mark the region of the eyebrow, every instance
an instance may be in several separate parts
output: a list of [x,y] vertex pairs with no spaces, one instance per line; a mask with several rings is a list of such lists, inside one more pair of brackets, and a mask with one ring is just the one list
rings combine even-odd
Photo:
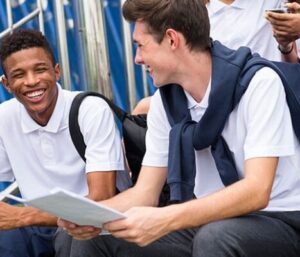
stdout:
[[[12,69],[10,72],[11,74],[19,72],[23,72],[25,70],[21,68],[15,68],[17,69]],[[44,62],[40,62],[35,64],[34,63],[34,67],[45,66],[50,66],[46,63]]]
[[19,72],[23,72],[23,69],[19,68],[15,69],[14,69],[10,71],[10,75],[11,74]]
[[47,66],[49,64],[45,62],[39,62],[35,64],[34,65],[34,66],[45,65]]

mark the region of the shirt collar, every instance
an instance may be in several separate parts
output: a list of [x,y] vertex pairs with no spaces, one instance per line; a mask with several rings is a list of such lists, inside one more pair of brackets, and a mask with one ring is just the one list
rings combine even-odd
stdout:
[[211,83],[209,83],[209,84],[206,91],[204,96],[202,100],[198,103],[187,91],[184,91],[185,94],[187,98],[188,104],[188,109],[192,109],[196,107],[201,107],[199,108],[207,109],[209,102],[209,97],[211,89]]
[[22,129],[24,133],[30,133],[37,130],[42,129],[45,131],[54,133],[58,132],[59,129],[62,123],[63,126],[64,109],[65,105],[65,99],[64,99],[62,90],[61,86],[57,83],[58,91],[58,96],[56,104],[53,112],[47,125],[43,127],[34,121],[28,113],[25,108],[22,104],[20,104],[21,112],[21,123]]
[[252,1],[240,0],[235,0],[232,4],[228,5],[219,0],[209,0],[211,1],[207,4],[207,8],[208,8],[210,13],[213,14],[217,13],[218,12],[224,8],[228,7],[229,6],[238,9],[245,9],[247,5],[247,2],[251,2]]

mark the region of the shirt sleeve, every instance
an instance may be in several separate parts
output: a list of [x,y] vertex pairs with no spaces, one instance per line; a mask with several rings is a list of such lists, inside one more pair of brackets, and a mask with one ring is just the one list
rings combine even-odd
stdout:
[[297,40],[296,40],[297,54],[299,59],[300,57],[300,39],[299,39]]
[[288,156],[294,154],[295,150],[295,137],[292,125],[290,112],[286,101],[286,97],[283,85],[278,75],[271,68],[263,68],[257,72],[251,81],[245,94],[241,101],[243,104],[243,109],[247,131],[246,139],[244,145],[245,159],[256,157],[271,157]]
[[121,144],[120,134],[116,126],[113,114],[109,106],[103,99],[96,97],[87,97],[82,104],[79,111],[79,123],[81,131],[83,135],[86,146],[87,146],[85,154],[86,160],[86,172],[97,171],[125,170],[123,152]]
[[1,137],[0,140],[0,181],[5,182],[3,181],[7,181],[11,182],[15,180],[10,163],[5,150]]
[[167,167],[168,163],[169,139],[170,126],[163,106],[159,90],[158,89],[154,95],[151,98],[150,108],[147,117],[147,121],[148,129],[146,135],[146,153],[143,160],[143,166],[162,167]]

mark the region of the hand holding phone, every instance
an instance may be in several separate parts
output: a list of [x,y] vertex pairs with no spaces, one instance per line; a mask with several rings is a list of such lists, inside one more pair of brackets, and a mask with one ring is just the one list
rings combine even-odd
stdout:
[[289,11],[286,9],[281,8],[283,9],[270,9],[265,11],[267,12],[282,13],[286,13]]

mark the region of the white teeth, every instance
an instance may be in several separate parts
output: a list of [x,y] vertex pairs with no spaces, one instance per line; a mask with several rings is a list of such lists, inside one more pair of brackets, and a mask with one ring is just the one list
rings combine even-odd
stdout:
[[34,91],[32,92],[26,93],[26,96],[32,98],[41,96],[44,92],[44,90],[36,90],[38,91]]

